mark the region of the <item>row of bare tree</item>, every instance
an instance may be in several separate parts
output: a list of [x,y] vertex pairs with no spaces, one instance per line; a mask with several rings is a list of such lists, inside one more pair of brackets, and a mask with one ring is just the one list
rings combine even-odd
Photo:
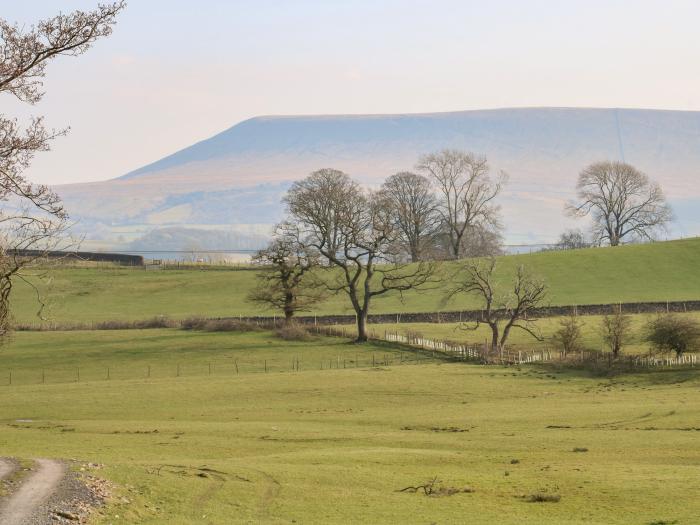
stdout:
[[[401,294],[413,289],[444,288],[446,297],[477,293],[484,302],[482,321],[492,329],[492,347],[500,349],[505,343],[512,328],[521,328],[538,337],[528,313],[546,298],[546,285],[519,268],[507,293],[495,281],[496,260],[462,259],[457,266],[446,269],[439,262],[422,260],[412,263],[404,257],[405,225],[397,217],[397,193],[388,196],[386,184],[377,192],[367,191],[345,173],[330,169],[322,169],[293,184],[285,198],[290,220],[279,225],[272,243],[256,254],[254,261],[265,266],[249,299],[282,310],[287,320],[291,320],[295,312],[307,310],[333,293],[345,293],[357,317],[357,342],[367,341],[367,321],[374,297],[391,293]],[[490,203],[498,192],[500,184],[493,185],[484,178],[478,183],[467,184],[456,192],[461,200],[475,192],[480,196],[470,200],[471,204],[459,212],[462,222],[467,212],[474,226],[495,217],[495,208]],[[451,150],[424,158],[424,164],[440,162],[441,168],[433,168],[436,173],[455,173],[443,159],[474,158]],[[458,255],[467,228],[452,229],[453,246]],[[418,177],[413,174],[399,174],[388,181],[394,189],[402,181]],[[427,181],[418,178],[423,188]]]
[[[412,289],[444,287],[449,297],[461,294],[477,294],[482,301],[483,321],[492,329],[492,348],[503,348],[512,328],[522,329],[537,338],[541,337],[528,313],[546,298],[546,286],[519,267],[509,290],[502,292],[503,283],[495,283],[495,256],[500,246],[499,208],[495,200],[507,179],[503,172],[493,177],[486,159],[471,153],[448,149],[422,157],[417,164],[418,173],[402,172],[389,177],[377,192],[364,189],[346,173],[332,169],[318,170],[303,180],[295,182],[284,199],[289,213],[289,220],[279,225],[272,243],[254,257],[255,262],[272,267],[271,271],[261,273],[259,283],[249,299],[283,310],[287,319],[321,301],[330,293],[345,292],[357,316],[358,342],[367,340],[367,320],[373,298],[393,292],[400,294]],[[568,204],[569,214],[580,216],[591,215],[597,225],[596,236],[615,246],[628,236],[649,236],[672,218],[659,186],[628,164],[606,162],[592,165],[581,173],[578,184],[579,204]],[[439,261],[447,258],[460,260],[449,275],[439,269]],[[566,240],[580,248],[585,241],[573,234]],[[491,256],[490,262],[474,260],[477,256]],[[334,268],[336,272],[313,271]]]

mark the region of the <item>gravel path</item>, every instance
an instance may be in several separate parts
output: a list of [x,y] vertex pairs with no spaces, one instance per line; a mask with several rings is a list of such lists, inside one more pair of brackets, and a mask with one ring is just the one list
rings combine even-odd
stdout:
[[48,459],[37,459],[35,463],[36,471],[24,480],[20,488],[10,496],[6,503],[0,509],[0,525],[27,525],[45,522],[45,517],[41,518],[37,514],[43,514],[43,505],[57,489],[66,472],[65,466],[61,462]]

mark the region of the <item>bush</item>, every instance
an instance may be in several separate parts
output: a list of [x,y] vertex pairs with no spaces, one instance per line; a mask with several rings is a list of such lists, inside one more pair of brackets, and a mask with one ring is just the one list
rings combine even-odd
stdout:
[[614,356],[618,357],[621,352],[622,348],[629,340],[631,336],[631,318],[622,313],[621,305],[611,307],[612,312],[603,318],[601,326],[601,334],[605,343],[611,350]]
[[177,323],[166,316],[157,316],[152,318],[135,322],[133,327],[140,329],[167,328],[173,328],[177,326]]
[[584,323],[574,313],[559,320],[559,327],[552,337],[553,341],[561,347],[565,356],[569,353],[579,351],[582,346],[581,342],[582,336],[581,329]]
[[202,329],[208,332],[249,332],[260,331],[261,327],[254,323],[232,319],[220,319],[216,320],[210,320],[206,321]]
[[700,324],[693,319],[675,314],[662,314],[649,322],[647,326],[646,341],[650,343],[659,351],[674,351],[679,358],[686,351],[697,349],[700,345]]
[[561,497],[557,494],[536,493],[532,494],[526,498],[527,501],[533,503],[544,502],[555,503],[560,501]]
[[192,330],[212,332],[244,332],[259,331],[260,327],[253,323],[236,319],[208,319],[201,317],[191,317],[181,320],[180,327],[185,330]]
[[183,330],[204,330],[207,321],[204,317],[198,317],[189,317],[181,321],[180,326]]
[[306,341],[311,339],[311,335],[307,329],[301,325],[293,322],[287,323],[275,330],[275,335],[283,340],[294,341]]
[[[149,319],[134,321],[126,321],[118,320],[104,321],[94,324],[93,329],[98,330],[114,330],[137,329],[171,328],[175,327],[178,323],[164,316],[157,316]],[[75,327],[72,329],[80,329]]]

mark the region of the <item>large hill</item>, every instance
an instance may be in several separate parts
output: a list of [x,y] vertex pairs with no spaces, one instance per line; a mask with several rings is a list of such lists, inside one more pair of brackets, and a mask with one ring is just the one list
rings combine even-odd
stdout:
[[700,112],[618,109],[529,108],[402,115],[366,115],[257,117],[240,123],[219,134],[111,181],[57,187],[75,218],[79,219],[84,228],[101,236],[131,225],[135,232],[154,227],[221,228],[225,225],[269,224],[279,219],[283,212],[279,199],[290,183],[323,166],[341,169],[372,186],[398,170],[412,169],[419,155],[446,147],[464,149],[487,155],[494,170],[505,170],[511,178],[501,200],[509,242],[545,242],[554,238],[569,221],[562,216],[563,203],[572,196],[577,173],[588,163],[605,159],[630,161],[662,184],[679,218],[672,233],[680,235],[700,234]]

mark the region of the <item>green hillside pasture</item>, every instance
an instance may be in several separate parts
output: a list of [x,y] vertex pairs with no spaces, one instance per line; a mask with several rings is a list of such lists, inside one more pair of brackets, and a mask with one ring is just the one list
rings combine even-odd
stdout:
[[[475,330],[468,329],[475,323],[401,323],[397,324],[372,324],[369,329],[382,338],[386,331],[401,334],[413,333],[432,339],[456,342],[469,345],[478,345],[491,340],[491,329],[486,325],[482,324]],[[512,350],[560,350],[551,337],[560,327],[561,317],[538,319],[537,324],[545,340],[539,341],[523,330],[512,329],[507,344]],[[632,314],[631,319],[630,339],[623,348],[623,352],[629,354],[647,353],[652,349],[644,340],[646,327],[649,320],[654,318],[655,314]],[[587,316],[579,316],[582,323],[582,346],[586,350],[610,351],[604,345],[602,340],[601,325],[603,316]],[[692,312],[679,315],[700,321],[700,312]],[[692,350],[700,353],[700,347]]]
[[[86,322],[127,319],[139,319],[159,315],[181,318],[194,315],[215,317],[272,313],[247,302],[246,295],[255,282],[255,272],[242,270],[166,270],[156,271],[133,268],[59,269],[52,271],[51,285],[40,284],[40,288],[50,301],[49,315],[57,322]],[[642,245],[530,254],[502,257],[499,263],[499,275],[510,279],[517,265],[524,265],[533,273],[545,279],[550,288],[549,299],[553,305],[700,299],[700,238]],[[463,296],[445,304],[444,299],[456,267],[454,263],[447,263],[441,268],[447,287],[405,293],[403,302],[398,294],[381,295],[374,300],[373,312],[433,312],[442,310],[477,309],[482,305],[475,297]],[[20,322],[37,322],[35,291],[22,282],[18,282],[12,301],[16,319]],[[351,308],[345,296],[338,294],[316,308],[316,314],[351,313]]]
[[[76,458],[105,465],[95,473],[116,482],[115,497],[97,518],[96,523],[185,524],[282,523],[601,524],[694,523],[700,513],[698,490],[700,407],[695,401],[700,379],[697,370],[669,370],[604,379],[534,367],[507,368],[456,363],[356,369],[159,378],[88,381],[77,383],[0,386],[0,448],[5,456]],[[264,334],[194,334],[201,342],[180,346],[166,339],[190,334],[150,331],[146,333],[128,332],[129,344],[106,340],[123,334],[88,333],[64,334],[21,334],[0,356],[6,366],[35,362],[51,368],[98,358],[111,363],[157,357],[170,363],[210,356],[222,344],[242,356],[247,346],[253,362],[261,351],[288,357],[292,349]],[[400,490],[437,478],[434,495]],[[319,342],[319,353],[325,343],[335,354],[337,341]]]
[[401,353],[391,346],[378,343],[366,345],[355,345],[344,339],[314,337],[307,341],[283,341],[268,332],[228,333],[191,332],[173,329],[152,329],[148,330],[121,330],[54,332],[17,332],[7,346],[0,351],[0,386],[9,385],[128,379],[171,378],[194,376],[219,376],[234,378],[239,375],[254,373],[290,372],[297,370],[362,367],[387,361],[397,362],[405,358],[406,362],[426,361],[427,357]]

